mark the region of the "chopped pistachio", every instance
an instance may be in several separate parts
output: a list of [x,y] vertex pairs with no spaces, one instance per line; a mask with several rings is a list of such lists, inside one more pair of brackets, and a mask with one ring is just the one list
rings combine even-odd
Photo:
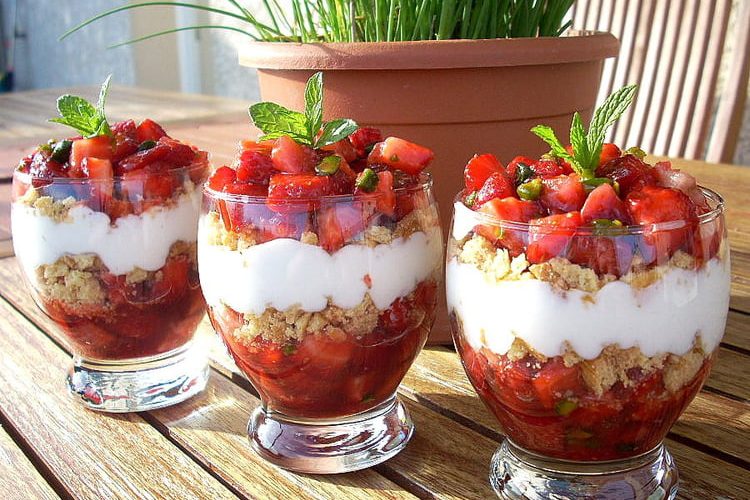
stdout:
[[542,189],[542,182],[540,178],[535,178],[518,186],[517,191],[518,194],[521,199],[531,201],[536,200],[540,197]]
[[332,155],[324,158],[315,168],[316,172],[320,175],[329,176],[335,174],[339,169],[341,164],[342,158],[337,155]]
[[369,168],[365,168],[357,177],[355,183],[357,188],[364,192],[370,193],[376,190],[379,181],[379,178],[376,172]]

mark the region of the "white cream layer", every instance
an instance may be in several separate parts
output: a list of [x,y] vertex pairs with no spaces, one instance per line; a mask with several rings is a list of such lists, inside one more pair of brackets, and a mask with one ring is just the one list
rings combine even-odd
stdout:
[[64,255],[93,253],[98,255],[112,274],[119,275],[125,274],[137,267],[149,271],[156,271],[165,264],[171,246],[178,241],[192,242],[196,240],[196,227],[201,205],[201,191],[197,189],[180,196],[175,205],[153,207],[141,214],[117,218],[113,225],[108,215],[92,210],[88,206],[78,205],[71,209],[66,220],[59,222],[50,217],[41,215],[37,209],[20,203],[13,203],[11,218],[14,249],[27,275],[33,277],[38,266],[51,264]]
[[328,305],[329,297],[335,305],[347,309],[357,306],[368,292],[377,308],[384,310],[395,300],[412,292],[419,282],[439,273],[442,259],[442,239],[437,229],[426,232],[417,232],[406,238],[398,238],[390,243],[369,247],[365,245],[347,245],[331,255],[320,247],[285,238],[277,239],[239,251],[207,244],[203,220],[199,225],[198,256],[201,286],[207,303],[214,307],[222,303],[241,313],[262,314],[269,306],[282,311],[296,305],[308,312],[320,311]]
[[[622,281],[610,282],[594,294],[572,289],[563,293],[554,289],[549,283],[533,279],[495,282],[488,279],[473,265],[461,263],[455,258],[448,263],[446,277],[448,308],[460,317],[466,339],[475,349],[484,346],[500,355],[505,354],[516,337],[523,339],[530,347],[548,357],[564,354],[566,341],[583,359],[595,359],[607,345],[617,344],[622,348],[638,347],[648,357],[663,353],[684,354],[692,348],[696,336],[700,334],[705,352],[711,352],[717,347],[724,333],[729,301],[730,267],[727,254],[722,259],[714,258],[698,271],[670,268],[657,283],[638,291]],[[593,301],[583,299],[592,296]]]

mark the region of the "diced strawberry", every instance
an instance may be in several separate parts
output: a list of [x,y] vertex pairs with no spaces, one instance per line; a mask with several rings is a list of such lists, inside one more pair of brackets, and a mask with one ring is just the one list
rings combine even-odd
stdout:
[[70,160],[71,166],[81,165],[84,158],[91,157],[109,160],[112,158],[114,150],[111,137],[107,136],[98,136],[92,138],[75,140],[72,145]]
[[506,166],[506,170],[509,176],[512,180],[517,181],[518,179],[518,169],[521,164],[525,165],[530,168],[535,164],[535,160],[525,156],[517,156]]
[[146,174],[146,178],[144,182],[144,198],[154,200],[165,200],[171,198],[175,188],[175,180],[170,173],[167,171],[153,174]]
[[580,210],[586,200],[586,192],[584,187],[576,173],[543,179],[543,186],[540,198],[540,203],[552,213],[563,213]]
[[356,346],[355,343],[347,340],[339,341],[332,340],[328,335],[306,335],[304,339],[298,348],[297,354],[300,358],[309,360],[310,369],[320,373],[340,373],[353,358],[353,352]]
[[381,132],[379,129],[370,127],[359,127],[356,131],[349,135],[348,139],[357,152],[357,153],[360,158],[365,158],[369,153],[369,148],[375,144],[382,141],[383,137]]
[[196,152],[192,147],[167,137],[161,137],[154,147],[131,155],[119,162],[117,169],[119,174],[141,169],[156,162],[162,162],[170,165],[171,168],[177,168],[189,165],[196,157]]
[[[333,188],[330,177],[311,174],[277,174],[271,177],[268,192],[268,207],[279,213],[295,213],[306,212],[317,205],[316,200],[322,196],[332,194]],[[307,203],[294,202],[294,200],[307,200]]]
[[133,154],[137,152],[139,146],[138,142],[131,138],[116,136],[114,151],[112,155],[112,162],[118,162],[122,160],[122,159]]
[[317,156],[313,150],[309,147],[298,143],[288,136],[281,136],[276,141],[271,153],[271,158],[276,169],[282,172],[293,174],[299,174],[307,172],[312,172],[317,162]]
[[136,129],[136,137],[139,144],[145,141],[158,141],[160,138],[168,136],[162,127],[151,119],[145,119],[140,123]]
[[239,146],[240,152],[245,151],[254,151],[270,157],[272,151],[275,144],[274,140],[259,141],[247,140],[241,140]]
[[208,180],[208,186],[215,191],[222,191],[225,186],[233,183],[236,177],[236,173],[234,169],[226,166],[222,166],[215,171]]
[[340,156],[348,162],[352,162],[358,158],[358,152],[347,139],[343,139],[337,142],[322,147],[321,150],[331,152]]
[[487,202],[493,199],[501,199],[509,197],[516,197],[516,192],[515,185],[513,181],[504,170],[500,170],[490,175],[478,192],[473,205],[475,209],[482,206]]
[[630,268],[634,253],[634,237],[622,235],[614,236],[576,235],[566,257],[573,263],[592,269],[599,275],[611,274],[618,277],[627,272]]
[[275,173],[274,164],[270,157],[259,152],[251,150],[244,150],[240,155],[237,162],[236,175],[237,182],[250,183],[266,185],[270,182],[270,177]]
[[604,143],[601,150],[598,166],[602,166],[610,161],[620,157],[622,153],[619,147],[612,143]]
[[[630,193],[625,200],[634,223],[647,226],[644,230],[644,239],[647,244],[655,247],[658,259],[665,259],[672,255],[676,250],[680,249],[694,230],[697,223],[697,219],[694,207],[687,195],[677,189],[654,186],[646,186],[641,189]],[[648,227],[653,224],[665,223],[663,222],[677,222],[679,227],[669,229]]]
[[354,202],[350,204],[337,203],[321,209],[318,215],[318,233],[320,245],[329,252],[334,252],[339,249],[354,236],[363,231],[368,225],[373,213],[371,204]]
[[373,165],[384,165],[392,169],[400,170],[411,175],[418,175],[432,161],[434,154],[432,150],[423,146],[399,138],[389,137],[382,142],[376,144],[368,157],[368,164]]
[[113,178],[113,172],[111,160],[97,158],[88,156],[83,159],[82,166],[87,175],[91,179],[97,179],[104,180]]
[[357,174],[352,170],[347,161],[342,158],[340,162],[338,171],[331,176],[334,194],[348,194],[354,192],[356,178]]
[[89,178],[96,181],[92,183],[92,200],[90,200],[95,210],[105,208],[112,197],[113,185],[113,169],[110,160],[106,159],[101,159],[88,156],[82,159],[81,168]]
[[602,184],[590,192],[581,210],[581,216],[585,224],[591,223],[595,219],[604,219],[617,220],[628,226],[630,222],[630,217],[627,209],[627,205],[618,197],[613,187],[608,184]]
[[580,371],[578,366],[566,367],[562,360],[558,357],[556,357],[546,363],[533,380],[532,384],[537,394],[539,400],[546,409],[553,409],[558,401],[565,398],[569,394],[577,394],[583,387]]
[[394,215],[396,202],[396,198],[393,185],[394,181],[394,178],[392,173],[388,171],[382,171],[377,174],[379,179],[375,194],[377,195],[376,204],[377,210],[388,216]]
[[532,263],[541,263],[557,256],[566,256],[572,238],[576,231],[583,223],[579,212],[575,211],[563,214],[556,214],[533,220],[529,228],[529,242],[527,252],[527,259]]
[[[521,200],[511,197],[501,199],[495,198],[484,204],[478,211],[489,215],[501,221],[526,222],[541,215],[540,206],[535,202]],[[500,245],[507,249],[512,256],[516,256],[523,252],[526,244],[526,234],[524,230],[487,224],[477,226],[476,232],[489,240],[496,245]]]
[[618,183],[620,195],[624,197],[632,191],[640,190],[643,186],[656,185],[658,180],[656,173],[651,167],[633,155],[628,154],[611,160],[603,165],[599,166],[596,171],[597,177],[606,177]]
[[[66,176],[66,171],[65,166],[51,159],[49,153],[42,151],[37,151],[24,160],[24,165],[28,165],[27,172],[33,177],[39,179],[49,179],[53,177]],[[78,169],[78,174],[74,177],[85,177],[86,175]]]
[[565,162],[558,158],[541,158],[531,165],[535,175],[544,179],[569,174],[573,172],[572,168]]
[[132,139],[137,141],[137,137],[136,130],[137,128],[135,122],[131,119],[118,122],[111,126],[111,130],[116,138],[120,137]]
[[504,168],[495,156],[491,154],[483,154],[481,155],[475,155],[467,164],[464,170],[464,175],[465,185],[467,192],[471,192],[480,190],[491,175],[499,172]]
[[228,184],[223,187],[222,191],[226,193],[232,194],[262,197],[267,196],[268,190],[267,186],[249,183],[235,183],[233,184]]
[[708,203],[705,197],[698,187],[696,179],[691,175],[678,169],[674,169],[669,161],[658,162],[654,165],[653,170],[656,174],[659,186],[677,189],[686,194],[697,207],[704,209],[708,209]]

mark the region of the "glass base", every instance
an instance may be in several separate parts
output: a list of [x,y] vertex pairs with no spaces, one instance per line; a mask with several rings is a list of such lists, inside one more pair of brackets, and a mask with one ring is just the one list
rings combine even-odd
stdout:
[[594,498],[641,499],[672,499],[676,496],[678,484],[678,472],[672,457],[662,444],[646,454],[620,461],[596,462],[575,462],[545,458],[525,451],[506,439],[492,457],[490,471],[490,483],[499,497],[505,499],[571,499]]
[[69,393],[90,409],[99,411],[117,413],[145,411],[173,405],[183,401],[205,389],[209,374],[209,370],[205,353],[199,346],[189,345],[157,357],[135,360],[115,361],[109,362],[88,360],[75,356],[66,380]]
[[296,472],[320,474],[342,473],[367,468],[382,462],[394,456],[406,446],[414,431],[414,426],[407,409],[394,397],[370,410],[344,419],[326,420],[296,419],[259,407],[253,412],[248,427],[249,440],[254,450],[265,459],[278,466]]

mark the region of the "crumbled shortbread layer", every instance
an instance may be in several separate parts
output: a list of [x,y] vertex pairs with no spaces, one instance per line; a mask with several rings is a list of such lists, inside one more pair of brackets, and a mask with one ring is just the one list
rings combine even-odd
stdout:
[[[65,255],[52,264],[36,267],[36,286],[40,294],[48,300],[54,300],[69,304],[105,306],[107,301],[103,276],[110,272],[96,254]],[[149,281],[157,281],[161,279],[161,271],[147,271],[136,267],[124,276],[126,284],[132,285]],[[178,241],[171,246],[168,259],[183,255],[188,257],[192,263],[196,261],[197,246],[195,242]]]

